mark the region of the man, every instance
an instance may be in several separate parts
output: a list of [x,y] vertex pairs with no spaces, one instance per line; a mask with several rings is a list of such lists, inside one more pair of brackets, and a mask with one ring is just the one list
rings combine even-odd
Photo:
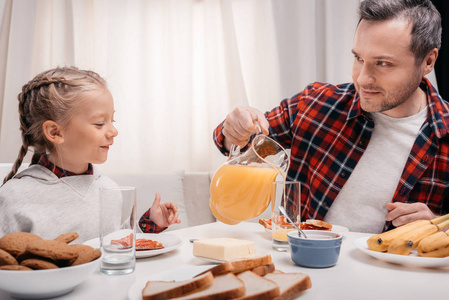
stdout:
[[352,75],[354,83],[335,85],[314,83],[290,99],[283,100],[279,106],[264,114],[253,107],[241,107],[234,109],[214,131],[214,141],[223,154],[227,154],[232,144],[243,146],[248,145],[259,124],[263,132],[291,150],[291,162],[287,179],[302,181],[301,202],[303,219],[314,218],[349,227],[352,231],[378,232],[419,219],[431,219],[438,215],[449,212],[449,137],[449,107],[425,77],[433,69],[441,42],[441,17],[429,0],[363,0],[359,10],[360,20],[355,34],[353,49],[354,59]]

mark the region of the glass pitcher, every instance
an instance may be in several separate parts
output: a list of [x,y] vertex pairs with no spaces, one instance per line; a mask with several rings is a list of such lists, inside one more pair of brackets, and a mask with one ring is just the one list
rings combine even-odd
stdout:
[[262,134],[257,134],[246,152],[241,153],[240,148],[233,145],[231,149],[228,161],[218,168],[211,181],[209,206],[212,212],[217,219],[224,223],[233,225],[258,216],[267,208],[270,203],[270,199],[272,184],[279,173],[284,179],[291,159],[284,148],[272,139]]

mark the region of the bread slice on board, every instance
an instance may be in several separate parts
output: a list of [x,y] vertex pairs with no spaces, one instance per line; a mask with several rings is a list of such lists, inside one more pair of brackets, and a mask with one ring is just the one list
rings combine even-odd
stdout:
[[226,273],[231,272],[235,274],[248,270],[254,269],[254,268],[272,263],[271,255],[267,255],[263,256],[259,256],[251,258],[233,260],[224,262],[209,269],[197,275],[197,276],[209,271],[215,276]]
[[237,275],[238,278],[243,281],[246,290],[244,296],[237,299],[242,300],[258,300],[273,299],[280,295],[280,290],[277,284],[272,281],[260,276],[256,274],[251,271],[245,271]]
[[239,279],[232,273],[228,273],[216,276],[214,280],[210,286],[198,292],[194,292],[189,294],[175,299],[212,299],[216,300],[225,299],[233,299],[241,297],[245,295],[245,287],[243,282]]
[[148,300],[169,299],[169,298],[181,296],[185,294],[204,289],[211,285],[214,280],[214,277],[211,272],[207,272],[202,275],[189,280],[179,281],[148,281],[145,287],[142,292],[142,300]]
[[279,287],[280,291],[280,295],[278,299],[284,300],[289,299],[294,299],[298,294],[307,289],[311,288],[312,284],[310,278],[307,274],[301,273],[268,273],[263,277],[270,280],[276,283]]

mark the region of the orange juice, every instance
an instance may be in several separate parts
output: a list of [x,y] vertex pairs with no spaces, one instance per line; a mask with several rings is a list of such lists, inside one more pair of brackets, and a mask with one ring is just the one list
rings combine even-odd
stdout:
[[270,202],[271,196],[271,184],[275,181],[278,171],[272,168],[253,166],[231,165],[224,165],[217,170],[212,180],[210,191],[211,194],[210,203],[211,210],[216,218],[221,221],[228,224],[235,224],[258,216],[266,209]]
[[287,234],[289,232],[295,230],[295,228],[280,228],[278,229],[272,229],[272,238],[279,241],[288,241]]

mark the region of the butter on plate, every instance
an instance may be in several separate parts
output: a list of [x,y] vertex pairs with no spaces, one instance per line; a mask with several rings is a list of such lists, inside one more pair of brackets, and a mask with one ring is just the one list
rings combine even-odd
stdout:
[[254,242],[250,241],[231,238],[214,238],[212,239],[208,239],[198,240],[193,242],[193,255],[206,258],[222,261],[227,261],[237,259],[252,257],[256,255],[256,251]]

